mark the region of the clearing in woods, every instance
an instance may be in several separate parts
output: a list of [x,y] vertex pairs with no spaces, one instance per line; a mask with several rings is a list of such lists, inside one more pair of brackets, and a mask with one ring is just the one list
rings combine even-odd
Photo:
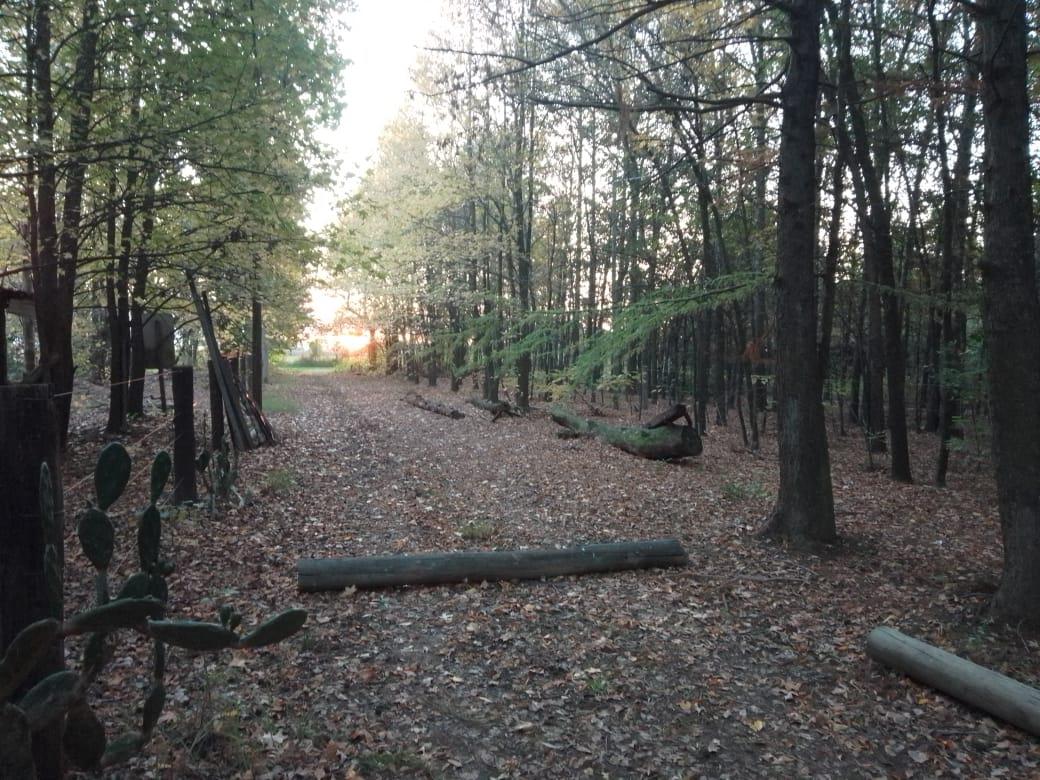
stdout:
[[[772,426],[757,457],[741,450],[738,421],[709,431],[702,456],[677,465],[640,460],[595,440],[559,440],[545,411],[495,422],[445,389],[418,388],[424,395],[467,412],[461,421],[429,413],[400,400],[415,386],[394,378],[338,373],[280,374],[269,392],[280,445],[242,456],[239,485],[246,503],[217,520],[182,512],[168,522],[164,548],[179,568],[171,583],[173,615],[212,619],[223,602],[237,605],[250,625],[257,616],[294,603],[312,615],[302,635],[266,651],[215,657],[173,653],[161,732],[134,770],[183,777],[319,777],[832,776],[1025,776],[1038,770],[1040,746],[1034,739],[873,664],[862,652],[867,632],[882,622],[1036,685],[1040,643],[986,624],[984,606],[999,577],[1000,550],[994,491],[986,463],[967,447],[956,456],[950,489],[901,485],[865,468],[860,438],[832,436],[834,480],[841,544],[825,557],[793,553],[754,537],[753,528],[771,506],[777,468]],[[300,594],[294,577],[297,558],[540,546],[676,536],[692,557],[689,568],[524,582]],[[144,673],[131,658],[113,663],[102,709],[131,723]],[[86,562],[69,540],[69,609],[87,603],[90,583]],[[74,440],[65,484],[83,483],[100,443]],[[932,463],[935,439],[914,438],[916,463]],[[154,436],[133,451],[137,470],[161,444]],[[123,571],[132,569],[129,518],[122,538]],[[199,412],[206,408],[205,388],[196,388]]]

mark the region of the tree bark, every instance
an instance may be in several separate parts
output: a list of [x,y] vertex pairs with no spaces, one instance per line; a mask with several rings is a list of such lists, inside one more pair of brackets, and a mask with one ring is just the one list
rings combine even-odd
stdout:
[[777,383],[780,481],[777,503],[762,532],[789,540],[796,545],[833,542],[836,537],[832,490],[818,356],[815,268],[815,227],[816,169],[815,123],[820,60],[819,37],[821,3],[817,0],[793,0],[786,5],[790,22],[790,59],[781,98],[782,118],[779,163],[776,293],[777,329]]
[[980,264],[983,292],[982,318],[987,350],[993,450],[1004,548],[1004,571],[992,606],[997,617],[1012,624],[1040,625],[1040,469],[1040,342],[1040,302],[1037,295],[1034,251],[1029,122],[1030,105],[1027,89],[1027,24],[1024,4],[1018,0],[982,0],[976,25],[982,44],[983,109],[987,162],[984,168],[984,259]]
[[[64,563],[62,482],[59,449],[59,419],[48,385],[16,385],[0,387],[0,658],[22,629],[43,618],[62,618],[60,583],[57,604],[52,601],[45,564],[45,548],[54,547],[59,573]],[[62,778],[61,722],[60,718],[57,723],[33,737],[33,751],[38,778]],[[18,691],[19,696],[49,674],[64,668],[62,644],[57,642]],[[54,504],[54,523],[50,527],[43,521],[40,506],[40,467],[45,461],[50,471]]]

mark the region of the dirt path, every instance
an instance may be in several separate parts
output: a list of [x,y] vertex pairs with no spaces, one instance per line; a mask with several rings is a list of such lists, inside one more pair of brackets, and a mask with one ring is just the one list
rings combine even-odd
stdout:
[[[496,422],[444,390],[418,389],[468,413],[458,422],[417,409],[398,400],[413,386],[385,378],[331,373],[282,379],[298,411],[272,415],[283,444],[242,458],[248,505],[215,522],[189,516],[170,523],[168,547],[185,577],[173,583],[174,611],[210,618],[221,602],[232,601],[251,619],[292,602],[312,610],[308,631],[280,648],[216,661],[177,655],[171,663],[173,697],[160,739],[138,769],[181,776],[399,777],[752,776],[1023,776],[1037,772],[1040,744],[879,668],[862,655],[863,640],[872,626],[887,623],[1036,684],[1040,646],[1035,640],[995,633],[977,617],[1000,572],[993,490],[969,457],[961,456],[949,490],[892,485],[882,474],[864,471],[858,440],[834,438],[834,472],[842,545],[830,558],[796,555],[756,539],[751,530],[771,505],[776,466],[772,437],[757,458],[739,450],[739,428],[712,430],[701,458],[679,465],[642,461],[591,440],[560,441],[545,414]],[[299,557],[552,545],[667,536],[678,537],[693,560],[687,569],[516,583],[306,595],[296,592],[293,566]],[[915,440],[915,463],[930,469],[932,438]]]

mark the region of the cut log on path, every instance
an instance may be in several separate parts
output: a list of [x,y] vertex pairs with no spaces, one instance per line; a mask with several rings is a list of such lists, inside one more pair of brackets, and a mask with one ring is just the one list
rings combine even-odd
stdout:
[[427,399],[413,391],[407,394],[404,399],[409,404],[421,409],[454,419],[461,419],[465,417],[465,413],[441,403]]
[[878,627],[871,632],[867,640],[867,653],[870,657],[942,692],[991,714],[1035,736],[1040,736],[1040,690],[1029,686],[887,627]]
[[582,418],[560,407],[553,407],[549,415],[556,423],[579,433],[591,434],[628,453],[653,460],[672,460],[701,454],[703,448],[700,437],[693,427],[663,424],[653,428],[640,428],[616,426]]
[[502,401],[492,401],[476,397],[472,397],[468,400],[470,404],[482,410],[492,414],[492,422],[496,421],[503,416],[519,416],[519,414],[508,402]]
[[693,422],[688,412],[687,407],[683,404],[675,404],[669,409],[654,417],[642,426],[646,429],[652,429],[676,422],[681,419],[685,420],[688,426],[693,427]]
[[670,539],[583,545],[571,548],[504,551],[439,553],[323,559],[301,559],[297,564],[299,588],[304,591],[334,590],[353,586],[362,588],[527,579],[639,569],[685,566],[690,560],[678,541]]

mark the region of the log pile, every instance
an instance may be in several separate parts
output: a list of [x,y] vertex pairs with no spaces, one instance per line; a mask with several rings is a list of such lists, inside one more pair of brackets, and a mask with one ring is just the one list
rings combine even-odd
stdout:
[[[593,435],[624,451],[637,456],[657,460],[673,460],[701,454],[703,448],[701,440],[695,428],[690,425],[678,426],[667,420],[650,420],[655,426],[638,428],[612,425],[580,417],[561,407],[553,407],[549,414],[556,423],[580,434]],[[685,408],[680,406],[684,413]]]
[[413,406],[428,411],[453,419],[461,419],[465,417],[464,413],[452,407],[446,405],[439,402],[430,400],[425,398],[417,392],[411,391],[405,396],[403,400]]

